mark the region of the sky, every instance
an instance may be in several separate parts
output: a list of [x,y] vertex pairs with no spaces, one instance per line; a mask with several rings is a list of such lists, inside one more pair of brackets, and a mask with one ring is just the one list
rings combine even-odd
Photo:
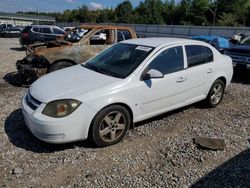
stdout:
[[[50,12],[61,12],[67,9],[73,9],[79,7],[83,4],[87,5],[90,9],[98,9],[114,7],[114,8],[120,3],[124,1],[122,0],[0,0],[0,12],[10,12],[25,11],[29,11]],[[130,0],[130,1],[134,7],[138,5],[140,1],[141,0]]]

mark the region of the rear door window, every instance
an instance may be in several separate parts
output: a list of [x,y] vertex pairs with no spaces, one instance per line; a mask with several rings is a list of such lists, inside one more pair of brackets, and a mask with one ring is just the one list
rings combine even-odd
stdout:
[[52,33],[51,32],[51,29],[48,27],[44,27],[43,29],[42,27],[42,32],[48,34]]
[[39,27],[34,27],[32,30],[35,32],[41,32],[41,28]]

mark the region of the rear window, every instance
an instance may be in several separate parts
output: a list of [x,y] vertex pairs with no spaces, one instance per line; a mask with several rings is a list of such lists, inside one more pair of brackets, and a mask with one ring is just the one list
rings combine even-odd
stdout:
[[118,30],[117,36],[118,34],[117,39],[118,37],[118,42],[125,40],[132,39],[132,37],[129,31],[125,30]]
[[34,27],[32,30],[35,32],[41,32],[41,28],[38,27]]
[[44,27],[43,29],[42,27],[42,32],[45,33],[51,33],[51,29],[46,27]]

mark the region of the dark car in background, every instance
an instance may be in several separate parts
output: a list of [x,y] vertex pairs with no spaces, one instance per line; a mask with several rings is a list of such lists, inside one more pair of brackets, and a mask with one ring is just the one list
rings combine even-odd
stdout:
[[225,50],[226,50],[232,46],[232,44],[229,40],[229,39],[223,37],[210,35],[200,35],[198,36],[192,36],[191,39],[198,40],[209,43],[211,45],[215,47],[219,52],[223,54]]
[[121,41],[130,39],[137,38],[136,33],[133,28],[128,27],[124,26],[104,25],[82,25],[73,30],[61,37],[58,37],[57,40],[44,43],[30,45],[26,46],[27,53],[25,58],[16,62],[16,66],[19,74],[23,77],[24,81],[28,82],[33,81],[38,78],[48,73],[84,62],[110,46],[116,43]]
[[16,26],[12,24],[0,24],[0,37],[19,37],[20,35],[21,30],[22,30],[21,28]]
[[57,37],[62,36],[65,34],[65,31],[60,28],[56,26],[50,25],[33,25],[31,26],[27,26],[21,31],[20,44],[21,45],[27,45],[36,43],[40,43],[48,41],[56,40]]
[[241,40],[237,45],[233,46],[230,48],[226,50],[224,54],[230,56],[232,58],[234,67],[238,68],[249,69],[250,69],[250,36],[248,36]]

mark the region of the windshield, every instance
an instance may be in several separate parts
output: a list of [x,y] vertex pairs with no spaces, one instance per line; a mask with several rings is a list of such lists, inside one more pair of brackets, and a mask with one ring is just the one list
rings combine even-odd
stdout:
[[65,40],[68,41],[72,42],[76,42],[80,41],[81,38],[87,34],[90,30],[85,29],[81,28],[76,28],[76,29],[68,31],[68,33],[65,37]]
[[152,51],[154,48],[150,47],[137,45],[133,44],[118,43],[104,51],[83,65],[85,67],[101,73],[104,74],[115,77],[120,78],[125,78],[133,72],[142,62]]
[[239,44],[242,45],[250,45],[250,37],[247,37],[243,39]]

